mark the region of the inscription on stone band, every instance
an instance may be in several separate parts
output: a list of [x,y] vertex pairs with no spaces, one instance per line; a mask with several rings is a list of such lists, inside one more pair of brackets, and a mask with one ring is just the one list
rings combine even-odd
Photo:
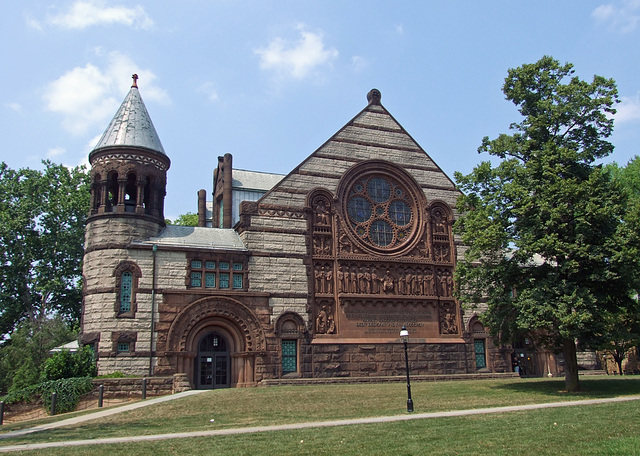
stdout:
[[350,308],[344,310],[344,318],[341,322],[341,326],[346,332],[356,334],[360,337],[397,337],[402,326],[404,326],[416,335],[419,333],[423,334],[431,322],[435,322],[434,312],[432,308],[410,309],[406,311],[386,311],[382,309],[360,309]]

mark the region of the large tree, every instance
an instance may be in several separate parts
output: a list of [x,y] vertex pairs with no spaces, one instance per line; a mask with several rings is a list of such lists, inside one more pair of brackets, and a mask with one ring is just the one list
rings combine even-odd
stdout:
[[613,152],[613,145],[606,140],[612,132],[617,90],[613,80],[595,76],[590,83],[574,76],[573,66],[546,56],[537,62],[509,70],[503,88],[504,95],[517,106],[523,119],[510,125],[511,134],[501,134],[495,139],[484,138],[478,151],[493,156],[495,165],[488,161],[482,162],[467,176],[456,173],[455,178],[464,194],[459,201],[460,217],[455,226],[468,248],[456,271],[461,301],[468,303],[487,303],[483,319],[495,336],[508,343],[525,334],[548,348],[563,351],[567,391],[579,391],[576,342],[587,343],[596,335],[604,333],[605,313],[629,306],[632,281],[629,272],[635,266],[633,252],[637,252],[637,242],[633,230],[623,223],[626,205],[626,194],[596,162]]
[[88,211],[90,194],[88,177],[83,167],[69,168],[46,161],[42,171],[29,169],[12,170],[4,163],[0,163],[0,283],[0,338],[10,334],[22,321],[29,321],[34,325],[56,315],[72,322],[78,320],[81,309],[81,268],[84,239],[84,224]]

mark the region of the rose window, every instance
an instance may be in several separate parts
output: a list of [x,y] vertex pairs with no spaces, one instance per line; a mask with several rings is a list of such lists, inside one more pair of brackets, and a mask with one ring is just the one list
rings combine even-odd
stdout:
[[347,191],[346,211],[349,224],[360,241],[382,250],[392,250],[403,245],[409,240],[416,224],[416,216],[412,199],[404,185],[390,176],[382,176],[378,174],[369,174],[356,179]]

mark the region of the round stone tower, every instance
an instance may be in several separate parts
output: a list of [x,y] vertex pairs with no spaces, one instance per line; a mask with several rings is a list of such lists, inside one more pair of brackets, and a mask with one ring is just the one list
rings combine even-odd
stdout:
[[132,87],[98,143],[89,156],[91,168],[91,205],[85,233],[85,251],[83,267],[84,293],[81,343],[93,345],[96,349],[100,374],[116,370],[145,373],[152,357],[153,305],[148,302],[149,291],[153,288],[151,265],[155,251],[134,246],[135,242],[157,236],[165,226],[164,213],[164,199],[166,192],[166,176],[170,163],[138,90],[137,75],[133,75]]

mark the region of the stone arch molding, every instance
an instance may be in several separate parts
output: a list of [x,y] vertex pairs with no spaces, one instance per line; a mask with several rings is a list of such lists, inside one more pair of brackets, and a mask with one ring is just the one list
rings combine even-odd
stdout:
[[223,321],[234,328],[241,336],[243,347],[238,347],[238,351],[251,352],[266,352],[266,339],[260,324],[248,307],[236,300],[225,297],[208,297],[193,302],[180,312],[169,329],[167,341],[168,351],[179,352],[185,352],[189,350],[189,340],[195,330],[206,320],[216,321]]

